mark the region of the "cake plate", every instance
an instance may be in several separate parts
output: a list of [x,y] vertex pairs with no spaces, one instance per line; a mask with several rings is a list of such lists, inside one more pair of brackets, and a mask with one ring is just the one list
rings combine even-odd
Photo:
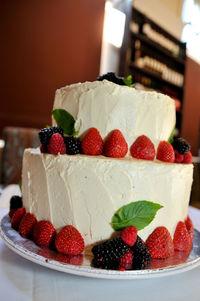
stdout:
[[187,271],[200,265],[200,232],[195,229],[194,234],[193,247],[190,253],[181,252],[177,252],[170,258],[163,260],[152,260],[152,264],[150,268],[142,270],[128,270],[124,271],[99,269],[91,266],[92,256],[83,255],[71,256],[60,254],[52,250],[38,247],[33,241],[21,237],[18,232],[11,228],[10,219],[8,215],[7,215],[2,218],[0,226],[0,236],[8,247],[16,253],[33,262],[55,270],[76,275],[96,278],[113,279],[140,279],[165,276],[186,271]]

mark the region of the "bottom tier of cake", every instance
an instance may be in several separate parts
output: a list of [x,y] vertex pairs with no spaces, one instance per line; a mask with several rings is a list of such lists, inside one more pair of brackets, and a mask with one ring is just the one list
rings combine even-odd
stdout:
[[147,161],[130,158],[117,159],[100,156],[94,156],[78,155],[74,156],[62,155],[41,154],[39,149],[27,149],[24,154],[22,178],[22,186],[23,204],[27,211],[33,213],[39,221],[43,219],[51,221],[57,230],[58,229],[69,224],[75,226],[81,233],[85,241],[86,246],[110,237],[114,231],[110,224],[114,214],[121,206],[140,200],[144,200],[158,203],[163,206],[157,213],[154,219],[149,225],[139,232],[140,237],[145,240],[154,229],[159,226],[165,226],[173,236],[176,226],[179,221],[184,221],[187,215],[193,174],[193,164],[178,164],[166,163],[159,161]]

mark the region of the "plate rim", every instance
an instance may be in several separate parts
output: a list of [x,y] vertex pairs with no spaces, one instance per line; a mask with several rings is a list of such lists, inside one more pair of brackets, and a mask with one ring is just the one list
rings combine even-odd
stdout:
[[[8,219],[8,214],[7,214],[1,218],[0,225],[0,236],[8,248],[15,252],[15,253],[28,260],[32,262],[51,269],[62,272],[79,276],[83,276],[92,278],[115,279],[115,280],[139,279],[155,278],[160,277],[172,275],[182,272],[188,271],[200,265],[200,257],[195,258],[187,262],[172,266],[161,268],[154,269],[134,270],[124,270],[126,271],[110,270],[100,269],[88,266],[78,266],[60,262],[56,261],[52,259],[48,259],[25,248],[12,241],[6,234],[2,228],[3,223],[6,218]],[[15,231],[20,237],[20,235],[17,231],[10,227],[10,231]],[[200,233],[197,229],[194,230]],[[22,239],[29,240],[24,238]]]

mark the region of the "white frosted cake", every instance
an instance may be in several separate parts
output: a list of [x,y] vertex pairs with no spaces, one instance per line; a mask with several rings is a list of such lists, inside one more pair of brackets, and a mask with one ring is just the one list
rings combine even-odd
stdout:
[[[74,84],[57,90],[53,109],[63,109],[69,112],[76,120],[75,127],[79,132],[81,139],[91,127],[96,127],[104,140],[112,130],[119,129],[123,134],[128,146],[127,155],[123,158],[113,158],[102,156],[92,156],[84,154],[73,155],[61,154],[54,155],[46,153],[41,153],[39,149],[27,149],[24,154],[23,164],[22,185],[23,203],[27,212],[33,213],[38,220],[50,220],[57,230],[67,225],[72,225],[78,229],[83,236],[86,246],[111,237],[114,231],[110,223],[115,212],[124,205],[141,200],[158,203],[163,206],[157,213],[154,219],[149,225],[139,232],[140,237],[145,240],[157,226],[165,226],[169,231],[172,237],[178,222],[186,220],[193,176],[193,164],[169,163],[155,159],[151,161],[136,159],[130,156],[130,147],[138,136],[145,135],[149,137],[157,149],[159,142],[163,140],[168,140],[175,125],[175,108],[174,101],[167,96],[153,92],[138,91],[133,88],[122,86],[106,81],[97,81]],[[52,124],[56,124],[55,119]]]

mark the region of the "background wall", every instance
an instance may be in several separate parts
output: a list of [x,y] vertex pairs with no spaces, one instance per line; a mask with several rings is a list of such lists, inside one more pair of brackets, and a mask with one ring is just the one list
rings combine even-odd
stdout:
[[81,81],[93,80],[99,75],[100,58],[104,11],[104,0],[100,0],[96,1],[92,0],[25,0],[11,1],[1,0],[0,5],[0,63],[1,67],[0,78],[0,100],[1,104],[0,117],[0,137],[3,126],[7,125],[36,127],[40,128],[51,122],[51,113],[55,91],[56,89],[68,84]]

